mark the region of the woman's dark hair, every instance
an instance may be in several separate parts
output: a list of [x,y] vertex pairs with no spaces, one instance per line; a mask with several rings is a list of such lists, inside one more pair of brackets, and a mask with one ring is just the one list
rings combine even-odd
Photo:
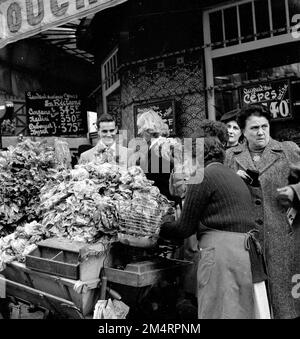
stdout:
[[265,106],[256,104],[252,104],[254,105],[249,105],[242,108],[237,118],[237,122],[241,129],[244,130],[245,128],[247,119],[251,116],[265,117],[270,123],[271,117],[269,110]]
[[227,126],[223,123],[219,121],[214,121],[206,119],[205,119],[200,122],[200,123],[196,133],[197,137],[218,137],[221,143],[225,145],[227,144],[228,138]]
[[206,164],[213,161],[222,162],[223,164],[225,157],[225,147],[228,141],[228,137],[227,128],[225,124],[221,122],[204,119],[200,124],[198,129],[192,136],[192,154],[194,158],[198,154],[199,148],[197,151],[197,144],[196,142],[197,138],[204,138],[204,163]]
[[218,137],[205,137],[204,140],[204,164],[206,165],[211,162],[218,162],[223,163],[225,159],[225,151],[224,146],[220,141]]

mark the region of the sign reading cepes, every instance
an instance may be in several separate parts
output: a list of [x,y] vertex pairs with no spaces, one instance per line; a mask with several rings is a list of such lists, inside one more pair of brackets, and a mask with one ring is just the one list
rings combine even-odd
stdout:
[[267,106],[269,109],[273,120],[287,119],[292,118],[292,114],[290,94],[290,83],[289,79],[285,79],[281,80],[278,80],[259,83],[239,88],[241,106],[252,104],[261,104]]
[[0,48],[1,48],[8,44],[27,37],[40,33],[40,32],[92,14],[107,8],[115,6],[128,0],[0,0]]

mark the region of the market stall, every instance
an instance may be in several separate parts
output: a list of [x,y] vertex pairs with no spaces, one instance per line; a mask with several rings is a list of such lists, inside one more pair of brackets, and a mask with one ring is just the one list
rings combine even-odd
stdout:
[[100,272],[105,256],[104,246],[101,243],[92,245],[87,245],[82,242],[67,241],[61,238],[50,238],[39,243],[37,247],[25,257],[25,263],[14,261],[8,264],[2,273],[7,295],[24,302],[28,302],[38,308],[51,313],[60,318],[82,318],[92,313],[96,301],[100,296],[101,287]]
[[[95,305],[99,305],[99,301],[111,299],[116,309],[133,306],[141,301],[141,295],[145,295],[152,287],[163,281],[171,280],[173,283],[190,263],[169,258],[175,248],[157,245],[158,234],[162,216],[175,213],[173,206],[146,177],[140,167],[122,168],[113,163],[90,163],[78,166],[74,169],[67,168],[64,160],[68,157],[58,157],[59,152],[46,144],[25,140],[1,155],[0,181],[0,212],[1,216],[0,231],[0,275],[1,297],[12,297],[52,313],[59,317],[76,318],[92,317]],[[124,287],[134,288],[135,293],[128,292]],[[137,297],[133,300],[128,297],[128,293]],[[62,147],[58,141],[54,147]],[[129,304],[121,303],[120,298]]]

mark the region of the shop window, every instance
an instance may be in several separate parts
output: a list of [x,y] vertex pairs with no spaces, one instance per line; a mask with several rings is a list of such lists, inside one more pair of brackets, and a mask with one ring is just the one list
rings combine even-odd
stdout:
[[286,30],[287,25],[285,11],[286,10],[285,5],[285,0],[271,0],[272,19],[273,25],[273,30],[276,30],[281,29],[280,31],[276,32],[274,32],[274,35],[279,35],[287,32],[287,28]]
[[[208,87],[214,86],[214,92],[208,94],[208,106],[209,116],[213,118],[228,110],[236,108],[237,103],[235,92],[235,88],[246,82],[253,80],[258,82],[266,79],[287,78],[295,77],[300,79],[300,48],[300,41],[291,41],[290,29],[295,23],[295,19],[291,21],[294,15],[300,15],[300,0],[245,0],[241,1],[235,1],[204,11],[204,24],[209,21],[211,32],[211,41],[208,34],[203,35],[205,44],[214,43],[216,44],[206,49],[207,67],[206,75]],[[238,37],[238,46],[233,42]],[[264,38],[266,42],[266,47],[263,43]],[[218,51],[212,51],[217,47]],[[300,98],[298,104],[300,108]],[[233,48],[229,47],[234,44]]]
[[[296,14],[300,14],[300,0],[252,0],[229,6],[225,6],[209,12],[208,10],[211,34],[211,43],[215,44],[211,49],[226,47],[240,43],[244,43],[266,38],[287,33],[287,29],[291,24],[291,18]],[[290,22],[287,21],[290,16]],[[223,43],[225,39],[227,43]]]
[[[218,11],[210,13],[209,17],[210,23],[211,39],[211,43],[213,44],[217,42],[222,42],[223,40],[223,34],[222,15],[222,11]],[[217,46],[213,46],[212,48],[214,49],[219,47],[223,47],[224,46],[220,44]]]
[[239,98],[238,91],[239,90],[236,89],[232,90],[224,90],[216,91],[215,96],[215,104],[216,116],[216,120],[220,120],[220,119],[225,113],[230,111],[239,107]]
[[270,47],[237,54],[213,59],[213,64],[214,74],[215,78],[219,77],[224,77],[234,73],[246,74],[246,76],[240,79],[241,81],[260,78],[268,76],[288,76],[292,74],[300,78],[300,68],[299,64],[300,56],[300,41]]
[[268,2],[264,0],[259,0],[254,2],[255,10],[256,25],[257,39],[263,39],[269,37],[270,37],[270,24],[269,15]]
[[117,88],[119,85],[119,76],[117,70],[118,72],[118,49],[116,49],[105,61],[102,66],[102,75],[104,82],[104,90],[107,91],[117,84]]
[[252,5],[252,3],[247,3],[245,4],[239,5],[239,13],[240,21],[241,35],[242,39],[241,40],[243,43],[255,40],[254,39],[253,33],[254,34],[253,20]]
[[116,89],[120,87],[120,82],[118,70],[118,48],[115,48],[108,56],[101,66],[102,91],[103,107],[104,113],[107,113],[107,99],[108,95],[115,91]]
[[[226,46],[230,46],[233,45],[238,44],[238,40],[237,39],[239,34],[238,33],[238,29],[237,14],[236,7],[230,7],[232,8],[225,9],[224,12],[224,16],[225,36],[225,40],[230,40],[226,42]],[[230,41],[231,40],[235,40],[234,41]]]

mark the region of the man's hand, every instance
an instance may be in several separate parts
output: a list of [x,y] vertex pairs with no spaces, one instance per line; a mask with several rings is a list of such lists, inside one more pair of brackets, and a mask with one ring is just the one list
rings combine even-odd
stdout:
[[277,196],[278,201],[284,206],[287,207],[291,206],[294,199],[295,194],[293,189],[289,186],[284,186],[286,187],[278,188],[277,191],[278,195]]
[[161,224],[163,224],[169,222],[174,222],[175,220],[175,216],[172,214],[167,214],[162,217],[162,220]]
[[95,146],[96,148],[96,152],[100,154],[101,153],[102,153],[108,149],[108,148],[107,146],[103,144],[98,142],[99,143]]

